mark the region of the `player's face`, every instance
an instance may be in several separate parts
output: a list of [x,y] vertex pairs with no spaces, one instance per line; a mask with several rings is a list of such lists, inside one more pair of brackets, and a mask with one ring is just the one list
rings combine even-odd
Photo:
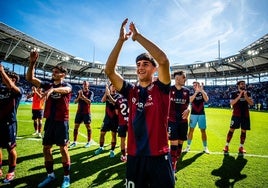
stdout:
[[115,93],[116,92],[116,88],[112,85],[110,85],[109,89],[111,93]]
[[83,84],[83,89],[86,90],[89,88],[89,82],[84,81]]
[[246,85],[245,82],[241,82],[239,85],[239,89],[241,90],[245,90],[246,89]]
[[137,70],[136,70],[139,80],[139,81],[143,82],[152,81],[152,76],[156,69],[156,67],[154,67],[150,61],[145,60],[141,60],[136,63],[137,67]]
[[52,71],[52,79],[55,80],[60,80],[65,77],[65,74],[61,72],[61,71],[56,68],[55,67]]
[[195,90],[199,87],[200,89],[200,84],[196,82],[192,84],[194,85],[193,86],[194,90]]
[[175,84],[177,85],[184,86],[187,79],[185,74],[180,74],[182,75],[176,75],[175,78]]

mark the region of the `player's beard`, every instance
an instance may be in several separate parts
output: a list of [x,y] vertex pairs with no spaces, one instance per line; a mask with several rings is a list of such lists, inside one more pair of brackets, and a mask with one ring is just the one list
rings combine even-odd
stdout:
[[241,88],[240,86],[240,90],[245,90],[246,88],[242,86]]

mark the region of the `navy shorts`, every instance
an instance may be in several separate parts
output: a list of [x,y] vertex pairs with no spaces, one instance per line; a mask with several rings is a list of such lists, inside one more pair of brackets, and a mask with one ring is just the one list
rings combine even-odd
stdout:
[[134,156],[128,155],[127,159],[126,170],[126,188],[134,188],[132,187],[143,188],[151,187],[158,188],[174,188],[175,183],[174,174],[171,165],[171,158],[169,154],[164,154],[166,155],[156,156]]
[[12,149],[13,148],[16,146],[16,142],[17,128],[17,122],[0,122],[0,148]]
[[67,121],[56,121],[49,119],[47,119],[45,123],[44,130],[43,145],[51,145],[55,144],[59,146],[63,146],[68,144],[69,140],[69,122]]
[[114,118],[112,119],[105,116],[101,129],[101,132],[109,132],[107,131],[117,132],[118,126],[118,122],[117,118]]
[[118,136],[121,137],[126,137],[127,129],[127,125],[119,125],[118,128]]
[[241,128],[242,129],[246,130],[250,130],[250,118],[248,117],[238,117],[232,116],[230,126],[230,128],[237,129]]
[[169,140],[183,140],[183,141],[187,140],[188,124],[188,122],[168,122],[168,130]]
[[91,122],[91,114],[88,114],[76,113],[75,120],[75,124],[82,124],[80,123],[84,122],[84,124],[90,124]]
[[43,114],[44,110],[37,110],[33,109],[32,112],[32,120],[41,119],[43,118]]

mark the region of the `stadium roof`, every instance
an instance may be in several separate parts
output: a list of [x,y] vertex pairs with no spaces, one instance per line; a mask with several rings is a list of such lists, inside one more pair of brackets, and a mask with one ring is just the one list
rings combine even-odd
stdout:
[[[86,61],[73,55],[66,53],[46,44],[31,37],[24,33],[23,33],[0,22],[0,60],[28,67],[30,49],[36,49],[39,51],[38,68],[45,71],[51,72],[52,67],[58,64],[60,64],[68,68],[69,74],[72,79],[83,77],[89,77],[97,79],[105,79],[104,71],[103,71],[105,64],[94,62]],[[228,57],[220,58],[219,59],[206,62],[202,62],[184,65],[171,65],[171,74],[178,70],[186,71],[188,79],[235,77],[243,76],[260,77],[261,73],[268,73],[268,33],[266,35],[242,49],[238,53]],[[136,67],[130,66],[118,66],[117,69],[120,74],[127,79],[136,79]]]

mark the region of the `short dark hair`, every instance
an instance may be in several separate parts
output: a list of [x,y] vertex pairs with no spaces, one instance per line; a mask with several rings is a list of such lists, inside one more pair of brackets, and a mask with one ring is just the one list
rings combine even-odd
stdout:
[[154,67],[157,67],[157,64],[153,57],[148,53],[144,53],[140,54],[138,57],[137,55],[136,62],[137,63],[139,61],[143,60],[147,60],[151,62]]
[[66,68],[60,65],[55,65],[57,66],[54,66],[52,70],[55,69],[57,69],[62,73],[68,74],[66,73],[68,72]]
[[173,77],[175,78],[176,75],[180,76],[181,75],[185,74],[185,72],[183,71],[176,71],[175,73],[174,71]]
[[8,77],[13,78],[15,78],[16,82],[15,80],[15,83],[19,82],[20,77],[14,72],[8,71],[6,73]]
[[238,81],[236,85],[238,85],[236,86],[240,85],[240,83],[244,82],[245,84],[245,81],[243,80],[239,80],[241,81]]

